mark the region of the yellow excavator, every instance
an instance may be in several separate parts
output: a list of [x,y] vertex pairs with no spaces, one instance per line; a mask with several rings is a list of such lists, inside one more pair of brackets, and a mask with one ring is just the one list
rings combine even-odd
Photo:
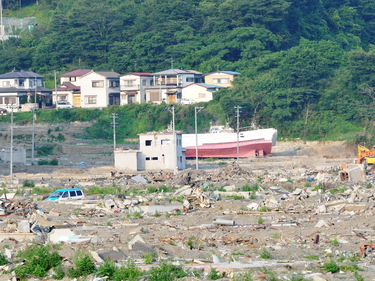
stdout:
[[358,157],[356,162],[357,164],[361,164],[365,161],[366,163],[370,165],[374,165],[375,163],[375,147],[374,145],[372,149],[365,148],[367,147],[361,146],[359,144],[358,149]]

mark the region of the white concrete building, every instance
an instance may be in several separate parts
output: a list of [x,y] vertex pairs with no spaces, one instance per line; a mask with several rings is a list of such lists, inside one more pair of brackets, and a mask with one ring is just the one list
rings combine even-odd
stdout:
[[176,132],[176,147],[174,147],[174,139],[172,131],[168,130],[161,132],[152,132],[139,135],[139,141],[140,147],[139,151],[129,150],[128,151],[122,150],[115,150],[115,167],[117,168],[137,171],[154,170],[174,170],[176,166],[178,170],[182,170],[186,169],[186,161],[185,152],[182,146],[182,132],[180,131]]

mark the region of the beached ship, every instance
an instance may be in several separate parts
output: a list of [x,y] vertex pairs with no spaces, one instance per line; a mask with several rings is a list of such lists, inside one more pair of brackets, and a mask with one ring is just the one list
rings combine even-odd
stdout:
[[246,131],[240,131],[239,134],[238,146],[237,143],[237,133],[227,125],[223,126],[211,126],[209,133],[199,134],[182,134],[182,145],[186,150],[186,158],[196,158],[196,139],[198,143],[198,158],[232,158],[237,157],[237,146],[239,151],[239,157],[253,157],[271,155],[272,147],[276,145],[277,134],[277,130],[272,128],[264,129],[260,129],[253,127],[253,129]]

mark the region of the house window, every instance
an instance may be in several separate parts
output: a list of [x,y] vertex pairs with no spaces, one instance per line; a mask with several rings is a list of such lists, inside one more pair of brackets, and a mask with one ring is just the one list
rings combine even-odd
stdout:
[[142,86],[146,86],[147,84],[147,80],[142,80]]
[[202,78],[195,78],[195,83],[202,83]]
[[20,79],[18,84],[20,84],[18,85],[23,87],[24,85],[24,80],[22,79]]
[[194,82],[194,78],[192,78],[188,77],[187,79],[186,77],[186,82]]
[[85,96],[85,103],[88,104],[96,104],[97,102],[97,96]]
[[199,98],[205,98],[206,97],[206,93],[200,93],[198,94]]
[[150,140],[146,140],[145,142],[145,146],[151,146],[152,141]]
[[119,81],[110,81],[110,85],[109,86],[110,88],[114,88],[119,86]]
[[121,95],[121,100],[126,100],[127,99],[127,95]]
[[229,78],[215,78],[214,77],[213,82],[218,84],[229,83]]
[[146,157],[145,159],[146,161],[150,160],[150,157]]
[[92,81],[92,86],[93,88],[97,88],[102,87],[100,88],[104,87],[104,82],[102,81]]
[[3,104],[3,97],[0,97],[0,104]]
[[158,92],[151,92],[150,95],[150,101],[160,101],[160,93]]
[[179,157],[181,164],[182,162],[182,156]]
[[68,79],[72,82],[75,82],[76,81],[76,77],[71,77]]
[[10,85],[10,81],[3,81],[2,84],[3,87],[9,87]]
[[150,159],[154,160],[158,160],[158,157],[153,157]]
[[67,101],[67,96],[65,95],[61,96],[59,96],[58,100],[63,101]]
[[4,104],[16,104],[17,102],[17,98],[15,97],[4,97]]

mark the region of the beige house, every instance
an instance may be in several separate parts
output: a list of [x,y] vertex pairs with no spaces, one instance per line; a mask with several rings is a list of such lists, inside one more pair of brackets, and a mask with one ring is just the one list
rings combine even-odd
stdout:
[[194,83],[189,85],[182,88],[182,93],[181,104],[190,104],[202,102],[207,102],[212,100],[213,98],[214,93],[221,89],[226,87],[202,83]]
[[145,93],[146,87],[153,85],[153,77],[151,73],[145,73],[132,72],[120,75],[120,89],[121,99],[120,103],[121,105],[137,103],[145,103],[146,99],[146,95]]
[[103,108],[109,105],[120,105],[119,75],[119,74],[113,71],[97,71],[91,70],[90,72],[82,76],[80,81],[81,85],[81,108]]
[[70,103],[76,107],[80,107],[81,105],[81,77],[86,74],[93,70],[87,69],[78,69],[76,70],[59,75],[60,79],[60,83],[61,85],[56,88],[58,89],[52,89],[54,102],[59,101],[66,101]]
[[186,161],[185,152],[182,146],[182,132],[180,131],[176,132],[176,144],[174,144],[174,138],[171,130],[167,130],[160,132],[152,132],[139,135],[139,144],[140,146],[139,151],[129,150],[128,151],[116,149],[115,154],[115,167],[117,168],[137,171],[154,170],[174,170],[176,166],[178,170],[186,169]]
[[204,75],[204,77],[205,83],[210,84],[216,85],[224,87],[231,87],[232,85],[232,81],[233,81],[235,77],[236,77],[241,74],[240,73],[231,71],[215,71],[217,72],[212,72]]

